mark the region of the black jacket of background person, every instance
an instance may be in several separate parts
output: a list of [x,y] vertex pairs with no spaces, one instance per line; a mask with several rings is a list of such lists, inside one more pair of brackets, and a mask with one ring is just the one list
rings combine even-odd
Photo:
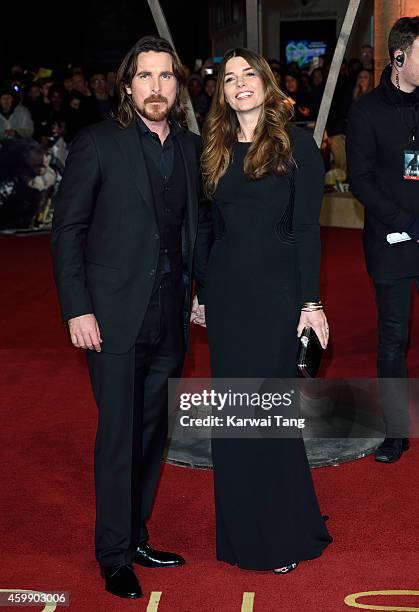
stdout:
[[[141,326],[152,292],[159,261],[159,232],[151,186],[135,121],[127,128],[121,129],[115,120],[110,119],[81,131],[72,143],[61,185],[54,201],[52,244],[55,276],[63,321],[91,312],[95,315],[101,332],[103,351],[119,354],[126,352],[133,346]],[[183,277],[186,287],[184,322],[186,338],[188,333],[191,296],[191,278],[193,273],[199,288],[203,286],[204,271],[210,240],[210,223],[208,219],[208,203],[200,197],[200,164],[201,138],[185,129],[178,137],[187,183],[187,198],[185,218],[182,230]]]
[[[364,239],[364,247],[368,272],[377,281],[394,279],[419,275],[419,245],[413,240],[390,245],[386,240],[387,233],[407,231],[409,227],[419,216],[419,182],[414,180],[403,180],[404,150],[419,149],[419,87],[412,94],[400,93],[390,80],[391,67],[387,66],[382,74],[380,85],[353,105],[350,112],[347,135],[347,156],[349,180],[352,192],[365,208]],[[412,143],[411,136],[413,125],[417,125],[416,146]]]

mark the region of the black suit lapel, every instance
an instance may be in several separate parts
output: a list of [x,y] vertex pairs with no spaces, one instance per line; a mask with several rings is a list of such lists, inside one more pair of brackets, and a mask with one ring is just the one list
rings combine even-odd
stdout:
[[[197,177],[197,164],[195,148],[192,142],[189,142],[186,134],[178,137],[178,141],[185,169],[187,193],[187,225],[189,237],[189,244],[194,245],[196,235],[198,219],[198,208],[197,187],[196,183]],[[189,247],[189,256],[192,256],[192,249]]]
[[146,205],[150,207],[155,215],[154,204],[154,200],[144,155],[135,121],[128,128],[120,129],[115,133],[115,137],[121,151],[125,164],[130,171],[131,175],[142,198]]

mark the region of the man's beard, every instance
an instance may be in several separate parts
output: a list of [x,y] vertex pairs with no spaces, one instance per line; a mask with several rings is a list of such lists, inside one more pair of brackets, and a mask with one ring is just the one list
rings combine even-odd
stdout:
[[[145,99],[142,107],[138,109],[140,114],[141,115],[150,121],[162,121],[167,118],[170,112],[172,107],[169,107],[168,101],[165,97],[158,95],[152,95]],[[162,109],[162,104],[166,105]],[[158,107],[156,103],[160,103]]]

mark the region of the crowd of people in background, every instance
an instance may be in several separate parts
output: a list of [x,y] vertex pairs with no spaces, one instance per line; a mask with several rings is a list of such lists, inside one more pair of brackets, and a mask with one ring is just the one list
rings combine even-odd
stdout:
[[[41,68],[32,73],[24,65],[14,64],[0,87],[0,229],[10,227],[16,228],[45,223],[48,215],[45,211],[45,202],[50,199],[60,180],[69,144],[80,129],[107,118],[113,109],[116,74],[114,70],[95,69],[88,74],[82,66],[72,66],[65,74]],[[337,180],[343,182],[346,178],[345,133],[347,117],[351,104],[373,88],[373,47],[365,44],[360,50],[360,59],[343,60],[322,146],[326,171],[332,171],[330,183],[333,189]],[[296,61],[283,66],[276,58],[268,60],[279,86],[294,107],[295,121],[309,125],[316,122],[330,66],[329,58],[321,56],[312,61],[309,69],[301,69]],[[210,58],[203,62],[197,62],[193,70],[184,66],[188,90],[198,125],[201,130],[209,111],[217,80],[217,64]],[[26,193],[25,205],[20,207],[20,214],[16,215],[15,197],[22,199],[22,193]]]
[[113,90],[116,76],[114,72],[94,72],[87,78],[82,68],[74,68],[72,72],[59,79],[52,70],[50,75],[37,78],[35,74],[28,77],[28,73],[20,64],[12,67],[11,78],[2,87],[0,93],[0,141],[18,136],[25,137],[32,137],[48,149],[50,139],[60,134],[68,144],[81,128],[106,118],[112,110]]

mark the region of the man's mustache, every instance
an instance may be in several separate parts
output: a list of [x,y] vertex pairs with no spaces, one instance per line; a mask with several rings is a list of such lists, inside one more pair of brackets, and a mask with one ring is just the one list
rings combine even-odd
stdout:
[[168,99],[160,95],[153,95],[148,97],[144,100],[144,104],[153,103],[164,103],[168,104]]

